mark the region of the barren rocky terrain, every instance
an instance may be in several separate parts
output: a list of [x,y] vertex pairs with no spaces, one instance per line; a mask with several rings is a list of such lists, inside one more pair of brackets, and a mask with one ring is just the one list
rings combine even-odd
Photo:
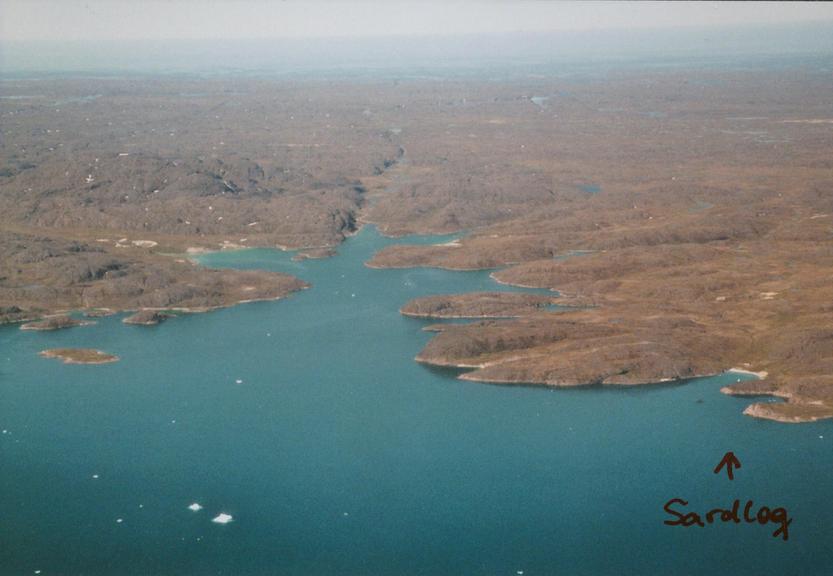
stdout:
[[299,257],[323,257],[363,223],[374,223],[386,234],[464,232],[461,240],[426,246],[395,245],[380,252],[367,264],[374,267],[433,266],[456,270],[492,268],[499,282],[558,291],[557,302],[581,309],[549,310],[549,296],[455,295],[406,303],[402,312],[425,317],[517,317],[443,326],[417,359],[430,364],[474,368],[461,378],[489,382],[545,385],[646,384],[716,373],[734,367],[769,373],[766,379],[729,386],[726,393],[782,396],[784,403],[754,403],[750,415],[789,421],[833,417],[833,106],[833,78],[823,70],[797,67],[751,70],[629,70],[598,76],[530,76],[525,80],[430,80],[296,81],[287,79],[99,78],[5,80],[0,87],[0,318],[12,322],[74,309],[208,309],[250,299],[281,297],[305,286],[301,281],[273,273],[205,270],[182,256],[187,250],[266,246],[303,249]]

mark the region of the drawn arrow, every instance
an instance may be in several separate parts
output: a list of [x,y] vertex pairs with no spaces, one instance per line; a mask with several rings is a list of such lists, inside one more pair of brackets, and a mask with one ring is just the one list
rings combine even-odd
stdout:
[[733,480],[733,472],[734,468],[742,468],[741,464],[733,452],[729,451],[723,457],[714,470],[714,474],[719,474],[722,468],[725,466],[729,480]]

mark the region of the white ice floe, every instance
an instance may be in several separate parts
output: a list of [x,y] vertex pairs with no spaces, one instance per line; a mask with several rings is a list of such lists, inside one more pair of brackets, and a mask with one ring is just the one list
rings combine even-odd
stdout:
[[197,512],[203,509],[203,507],[198,503],[195,502],[188,506],[188,509],[193,510],[191,511]]
[[211,520],[212,522],[220,524],[226,524],[232,521],[234,519],[230,514],[221,513]]

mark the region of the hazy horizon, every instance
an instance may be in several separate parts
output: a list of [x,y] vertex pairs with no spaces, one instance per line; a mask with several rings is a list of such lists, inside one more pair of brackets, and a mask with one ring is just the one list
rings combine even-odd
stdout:
[[49,40],[54,41],[79,40],[85,41],[122,40],[317,38],[446,35],[629,29],[663,29],[671,27],[699,27],[833,21],[833,6],[823,3],[737,2],[511,2],[488,1],[424,2],[346,2],[270,2],[262,0],[244,0],[233,2],[182,0],[176,2],[151,0],[139,3],[108,0],[5,0],[0,7],[0,37],[7,41]]
[[707,60],[742,63],[750,58],[792,56],[833,56],[833,23],[824,22],[647,30],[594,30],[547,32],[518,32],[410,37],[401,36],[333,38],[236,39],[221,42],[191,39],[172,40],[38,41],[5,42],[0,51],[0,70],[6,74],[23,73],[99,72],[114,73],[200,73],[231,70],[248,73],[298,73],[378,69],[406,71],[410,69],[487,69],[514,68],[520,71],[525,66],[538,69],[559,65]]
[[31,2],[5,1],[0,6],[0,70],[6,74],[40,72],[204,72],[216,70],[275,73],[287,73],[329,70],[485,67],[525,64],[540,66],[551,63],[712,58],[731,59],[760,56],[833,54],[833,5],[821,4],[754,3],[560,2],[551,3],[455,2],[449,4],[393,2],[272,3],[257,1],[195,3],[150,1],[140,4],[123,2],[38,0]]

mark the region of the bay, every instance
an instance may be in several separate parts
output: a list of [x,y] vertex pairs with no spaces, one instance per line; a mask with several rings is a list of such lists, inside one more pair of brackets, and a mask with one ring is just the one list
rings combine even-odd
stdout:
[[[725,397],[718,389],[739,377],[733,373],[674,385],[619,388],[552,389],[493,386],[456,380],[453,372],[427,368],[412,360],[432,335],[421,329],[432,322],[402,317],[397,310],[412,297],[479,290],[514,290],[491,281],[488,271],[455,272],[432,269],[376,270],[363,266],[376,250],[395,242],[444,242],[449,237],[385,238],[369,226],[343,244],[334,258],[293,262],[291,253],[262,249],[210,254],[200,258],[206,266],[267,269],[291,273],[313,286],[282,301],[250,303],[210,313],[181,316],[155,327],[123,325],[120,316],[99,319],[96,325],[49,333],[22,332],[15,326],[0,327],[0,559],[0,574],[289,574],[577,574],[832,574],[830,538],[833,515],[833,423],[788,425],[741,416],[748,399]],[[694,511],[730,506],[735,498],[787,509],[793,521],[788,542],[771,537],[776,526],[722,524],[688,528],[665,526],[664,503],[683,497]],[[89,346],[120,355],[120,362],[98,366],[71,366],[37,356],[40,349]],[[733,481],[711,471],[728,449],[743,461]],[[225,526],[210,522],[220,512],[234,516]],[[204,508],[196,513],[187,508],[195,501]]]

